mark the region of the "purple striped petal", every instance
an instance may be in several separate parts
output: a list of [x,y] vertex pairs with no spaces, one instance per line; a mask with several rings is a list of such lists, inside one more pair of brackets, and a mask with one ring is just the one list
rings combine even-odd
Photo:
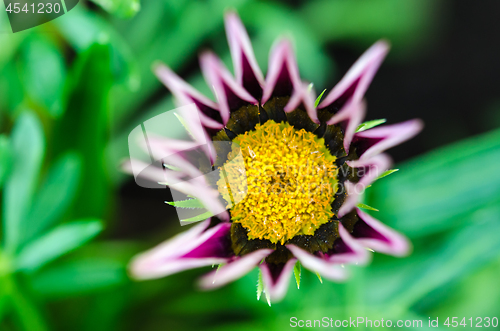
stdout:
[[183,80],[166,66],[162,64],[155,67],[155,73],[160,80],[173,94],[179,107],[194,103],[200,111],[200,118],[203,125],[208,128],[219,130],[223,128],[223,120],[219,111],[218,105],[203,95]]
[[212,228],[208,228],[210,220],[204,222],[199,224],[150,250],[135,257],[130,266],[130,271],[132,276],[137,279],[150,279],[163,277],[189,269],[223,263],[227,262],[231,258],[230,241],[229,237],[230,229],[230,223],[221,223]]
[[357,213],[360,219],[356,224],[353,233],[353,235],[360,244],[375,251],[396,256],[404,256],[408,254],[411,247],[409,241],[402,235],[388,227],[368,214],[357,208]]
[[223,266],[218,270],[212,272],[202,277],[199,284],[204,289],[210,289],[220,287],[240,278],[255,267],[266,257],[274,251],[271,249],[261,249],[237,258]]
[[[216,152],[210,137],[216,134],[217,130],[218,131],[222,129],[219,127],[210,127],[202,123],[203,115],[198,111],[192,111],[192,103],[191,106],[186,106],[175,109],[176,112],[182,120],[182,123],[193,139],[201,145],[203,146],[202,148],[210,159],[213,165],[216,158]],[[220,126],[221,124],[217,122],[217,126]]]
[[[196,177],[204,175],[188,158],[188,152],[191,152],[199,147],[198,142],[177,140],[168,138],[148,135],[148,137],[146,150],[151,152],[152,159],[157,160],[163,160],[163,162],[178,168],[181,171],[191,177]],[[206,159],[207,163],[208,159]]]
[[289,96],[293,94],[294,90],[299,90],[302,85],[293,49],[289,40],[282,40],[275,45],[272,50],[271,50],[267,75],[261,103],[264,104],[273,96]]
[[375,74],[389,50],[389,45],[384,41],[379,41],[370,47],[356,62],[336,86],[332,90],[321,103],[318,108],[319,109],[330,107],[341,110],[346,102],[352,98],[354,102],[360,102],[369,86]]
[[418,119],[412,120],[392,125],[377,127],[364,131],[356,133],[353,140],[353,145],[356,145],[358,156],[362,159],[368,159],[417,135],[423,128],[423,122]]
[[230,73],[217,56],[210,52],[206,52],[200,56],[200,64],[202,71],[209,86],[211,86],[218,101],[220,111],[224,125],[229,119],[231,111],[236,110],[249,103],[256,105],[259,102],[240,85],[233,78]]
[[351,236],[341,223],[339,223],[339,230],[340,240],[336,241],[332,250],[332,251],[327,253],[328,258],[328,262],[332,263],[347,264],[354,264],[363,265],[369,262],[371,258],[371,256],[367,250]]
[[361,123],[365,115],[366,109],[366,104],[364,101],[356,102],[352,97],[339,112],[334,115],[331,119],[327,121],[327,125],[331,125],[335,124],[340,123],[345,132],[344,139],[344,148],[347,154],[349,153],[350,146],[354,136],[357,128]]
[[225,25],[228,42],[233,62],[236,79],[239,85],[243,86],[255,99],[260,99],[262,95],[262,91],[264,84],[263,76],[260,68],[256,60],[251,43],[245,28],[237,14],[231,11],[225,15]]
[[360,199],[366,188],[374,182],[384,171],[388,170],[391,164],[391,159],[385,154],[380,154],[376,156],[365,160],[347,161],[347,164],[351,167],[356,169],[356,171],[361,177],[358,183],[346,182],[344,185],[347,192],[347,197],[341,208],[340,207],[338,214],[340,218],[352,211],[356,205],[360,202]]
[[271,301],[276,302],[281,300],[286,294],[291,276],[292,271],[297,259],[293,258],[285,263],[280,265],[263,263],[260,267],[262,274],[264,286],[264,290],[269,296]]
[[160,187],[164,187],[166,182],[167,183],[179,182],[184,174],[180,172],[160,168],[149,163],[144,162],[136,159],[132,159],[127,161],[122,164],[122,169],[126,172],[134,175],[135,180],[142,179],[149,181],[154,184],[153,188],[159,183],[163,183]]
[[312,121],[318,124],[320,123],[318,118],[317,111],[314,105],[315,102],[314,93],[310,87],[306,83],[302,83],[300,87],[294,89],[292,96],[287,104],[284,109],[285,112],[291,112],[299,107],[303,107],[306,111]]
[[326,256],[319,257],[312,254],[294,245],[287,245],[286,247],[290,250],[295,257],[299,260],[304,267],[314,272],[318,273],[322,276],[328,279],[335,281],[344,281],[348,276],[348,271],[339,264],[329,262]]

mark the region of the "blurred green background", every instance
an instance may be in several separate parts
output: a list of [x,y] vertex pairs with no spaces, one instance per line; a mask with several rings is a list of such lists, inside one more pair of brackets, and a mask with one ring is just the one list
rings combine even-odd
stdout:
[[[447,317],[470,318],[500,317],[500,129],[500,52],[498,40],[500,3],[494,0],[481,2],[422,0],[348,0],[278,1],[97,0],[83,1],[66,15],[38,27],[12,35],[6,14],[0,14],[0,187],[2,225],[0,232],[0,330],[220,330],[289,329],[291,317],[305,319],[364,317],[372,319],[421,319],[425,330],[429,318],[439,318],[441,330]],[[353,269],[353,278],[345,284],[320,283],[315,275],[303,270],[300,291],[292,281],[286,299],[270,307],[255,298],[257,271],[228,286],[214,292],[200,292],[193,286],[197,277],[208,270],[194,270],[155,281],[135,282],[128,279],[126,267],[130,257],[182,231],[174,211],[163,203],[169,196],[168,190],[150,190],[137,187],[131,178],[119,170],[120,163],[128,156],[127,135],[140,122],[175,107],[170,94],[151,73],[151,64],[160,59],[202,91],[209,93],[198,68],[197,53],[211,47],[231,67],[222,18],[226,7],[236,8],[249,31],[258,61],[265,73],[269,48],[276,37],[287,34],[295,43],[302,78],[315,83],[316,91],[331,88],[362,52],[380,37],[390,41],[393,49],[367,94],[369,119],[386,118],[392,123],[420,116],[426,123],[426,129],[415,139],[390,151],[400,171],[375,183],[367,192],[365,202],[381,211],[372,214],[409,237],[415,247],[411,256],[401,259],[375,254],[371,266]]]

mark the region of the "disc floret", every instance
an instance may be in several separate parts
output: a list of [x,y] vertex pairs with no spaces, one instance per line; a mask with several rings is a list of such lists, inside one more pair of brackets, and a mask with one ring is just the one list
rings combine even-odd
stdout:
[[235,201],[230,198],[231,191],[246,191],[246,196],[231,208],[231,218],[233,222],[240,223],[248,232],[248,239],[263,239],[282,244],[298,235],[312,235],[323,224],[327,223],[334,215],[331,205],[337,190],[337,178],[338,170],[335,164],[336,157],[331,155],[324,143],[323,139],[303,129],[298,130],[286,122],[278,123],[271,120],[256,126],[255,130],[239,135],[233,140],[233,147],[227,158],[231,160],[241,153],[245,162],[246,174],[241,174],[241,168],[235,167],[228,161],[224,168],[227,175],[226,180],[219,180],[218,186],[228,204]]

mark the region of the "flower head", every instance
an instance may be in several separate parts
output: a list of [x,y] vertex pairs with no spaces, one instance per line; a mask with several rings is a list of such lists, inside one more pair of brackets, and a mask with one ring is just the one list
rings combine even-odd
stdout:
[[[423,126],[418,119],[399,124],[359,130],[365,111],[364,94],[388,50],[388,46],[384,41],[378,42],[368,49],[320,104],[316,106],[313,88],[301,80],[290,41],[280,40],[271,51],[268,72],[265,80],[256,61],[249,38],[238,16],[231,12],[226,15],[225,24],[235,72],[235,78],[212,52],[201,54],[201,67],[208,84],[213,87],[217,103],[202,95],[163,65],[156,67],[156,74],[175,96],[179,106],[195,104],[204,132],[191,132],[195,140],[209,138],[210,146],[205,151],[209,156],[211,170],[219,170],[219,177],[211,183],[218,194],[209,193],[203,180],[195,180],[202,173],[188,162],[184,166],[165,170],[172,179],[189,178],[194,179],[181,188],[186,194],[199,200],[214,216],[134,259],[131,268],[133,276],[143,279],[161,277],[192,268],[220,264],[219,268],[200,279],[202,288],[219,287],[244,275],[256,266],[260,268],[266,294],[270,300],[280,300],[286,292],[292,270],[298,261],[306,268],[334,281],[344,280],[348,275],[342,264],[366,263],[370,257],[368,249],[398,256],[408,253],[409,245],[405,238],[357,208],[362,191],[390,167],[390,158],[381,152],[416,135]],[[161,140],[156,143],[158,148],[182,151],[190,142]],[[228,148],[217,147],[216,142],[228,142]],[[190,127],[190,119],[185,117],[186,127]],[[182,162],[190,159],[181,155]]]

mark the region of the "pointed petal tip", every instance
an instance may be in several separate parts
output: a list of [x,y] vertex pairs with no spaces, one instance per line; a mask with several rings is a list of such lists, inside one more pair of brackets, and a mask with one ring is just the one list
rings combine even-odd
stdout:
[[168,70],[168,67],[163,62],[159,60],[155,60],[151,65],[151,70],[155,73],[156,73],[160,70],[162,70],[165,66]]
[[291,244],[286,246],[292,253],[301,263],[303,266],[311,271],[316,272],[320,274],[326,278],[333,281],[340,282],[344,281],[349,277],[348,273],[346,269],[340,267],[339,263],[332,263],[325,259],[316,256],[297,246]]
[[288,260],[284,266],[279,270],[279,274],[274,277],[273,276],[270,269],[266,263],[263,263],[259,266],[261,270],[263,279],[264,286],[264,290],[268,299],[268,302],[278,302],[284,298],[286,294],[288,287],[293,271],[294,266],[297,261],[296,257]]
[[390,51],[391,45],[389,40],[385,39],[381,39],[373,44],[370,48],[370,49],[379,54],[385,56]]
[[319,104],[318,109],[322,109],[331,105],[345,94],[353,84],[357,84],[352,95],[356,100],[360,100],[364,95],[382,62],[389,51],[389,43],[384,40],[380,40],[366,50],[328,94],[323,101]]
[[243,24],[239,15],[237,11],[234,7],[229,7],[224,10],[224,20],[226,23],[227,24],[238,24],[242,26],[243,26]]
[[412,245],[407,237],[384,224],[370,215],[362,211],[358,208],[356,208],[358,215],[362,221],[377,233],[377,236],[372,238],[368,237],[362,237],[355,239],[364,246],[374,250],[374,251],[398,257],[403,257],[409,255],[412,250]]
[[235,259],[222,267],[203,276],[198,281],[198,287],[203,290],[209,290],[221,287],[240,278],[250,271],[259,264],[259,262],[273,252],[273,249],[261,249]]
[[[365,131],[357,132],[355,135],[358,140],[368,142],[368,145],[365,151],[361,153],[360,160],[365,160],[375,156],[383,152],[388,149],[398,145],[416,136],[424,127],[423,121],[419,119],[413,119],[404,122],[390,125],[376,127]],[[369,141],[374,138],[380,140],[372,143],[369,142]]]
[[294,48],[290,39],[286,38],[280,38],[276,40],[271,49],[268,64],[268,70],[265,82],[261,103],[264,104],[273,96],[277,87],[279,77],[284,68],[288,73],[289,82],[292,86],[292,90],[286,93],[291,93],[295,90],[300,90],[302,84],[295,55]]
[[[340,254],[337,256],[331,257],[332,260],[342,261],[344,263],[354,264],[361,265],[365,265],[369,263],[372,259],[372,255],[361,245],[357,239],[353,237],[341,223],[339,223],[339,232],[340,236],[346,245],[349,246],[353,253],[347,254]],[[341,258],[340,255],[350,255],[345,257]]]

